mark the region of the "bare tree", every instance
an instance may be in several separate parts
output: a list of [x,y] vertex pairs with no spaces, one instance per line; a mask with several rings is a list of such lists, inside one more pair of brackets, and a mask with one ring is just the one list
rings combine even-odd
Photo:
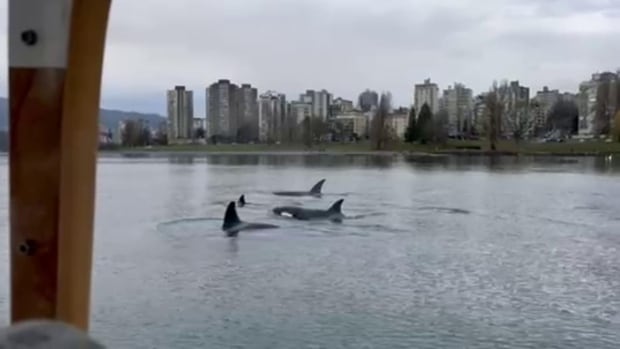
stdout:
[[374,150],[380,150],[384,149],[388,140],[388,136],[389,132],[386,123],[391,106],[391,101],[392,97],[390,93],[386,92],[387,93],[382,93],[379,101],[379,105],[374,116],[372,120],[371,131],[371,139],[373,146]]
[[486,121],[485,126],[489,143],[489,148],[493,151],[497,150],[497,145],[500,129],[500,123],[502,119],[504,107],[500,90],[500,89],[495,81],[489,93],[485,97],[485,111]]
[[529,135],[533,133],[535,126],[535,116],[530,112],[527,101],[508,101],[504,105],[503,121],[505,129],[510,132],[515,142],[518,143]]
[[314,117],[305,117],[302,123],[303,143],[308,147],[312,147],[313,143],[319,143],[329,130],[328,124],[323,120],[319,117],[312,116]]

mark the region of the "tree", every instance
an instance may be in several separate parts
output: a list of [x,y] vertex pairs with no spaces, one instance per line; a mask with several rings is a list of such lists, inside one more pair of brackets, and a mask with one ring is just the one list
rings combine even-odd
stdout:
[[349,135],[345,135],[345,128],[343,124],[340,120],[335,120],[335,119],[328,122],[328,124],[329,132],[331,136],[331,140],[334,141],[343,141],[348,140],[347,137]]
[[147,128],[142,128],[139,133],[140,135],[138,142],[138,144],[142,146],[151,145],[152,143],[152,136],[150,130]]
[[205,139],[206,137],[206,133],[204,128],[202,127],[198,127],[200,128],[195,129],[194,134],[194,138],[199,139]]
[[518,143],[532,133],[535,125],[535,119],[529,111],[528,105],[526,101],[518,101],[515,103],[506,103],[504,107],[504,125],[510,132],[514,141]]
[[312,147],[315,142],[320,142],[323,136],[327,134],[329,130],[328,124],[319,117],[308,117],[308,116],[303,119],[302,124],[302,130],[303,140],[304,144],[308,147]]
[[408,124],[404,137],[405,138],[405,142],[411,143],[417,140],[418,136],[417,134],[416,121],[416,117],[415,108],[411,107],[413,108],[410,108]]
[[313,143],[312,121],[312,118],[308,116],[304,117],[304,118],[302,122],[302,126],[303,142],[306,147],[312,147]]
[[418,117],[417,124],[417,128],[419,139],[423,145],[431,141],[432,141],[434,132],[433,117],[432,112],[428,104],[424,103],[421,108],[420,113]]
[[576,124],[578,121],[579,114],[578,107],[574,101],[569,100],[559,99],[551,108],[548,115],[545,129],[548,131],[559,130],[563,132],[573,134],[577,132]]
[[594,127],[593,131],[595,135],[609,134],[610,128],[610,117],[611,119],[610,106],[611,103],[610,98],[611,82],[605,79],[605,80],[600,81],[597,90],[596,102],[595,107]]
[[254,141],[252,132],[253,130],[251,125],[247,124],[244,124],[238,128],[237,131],[235,139],[236,139],[236,142],[241,143],[249,143],[250,141]]
[[284,141],[291,143],[299,140],[303,135],[303,129],[300,133],[299,126],[297,123],[297,116],[292,114],[285,118],[283,124],[284,124],[282,133]]
[[142,131],[138,122],[134,120],[127,120],[124,126],[121,137],[122,144],[123,146],[134,147],[140,145],[140,141],[142,137]]
[[121,142],[123,146],[133,147],[140,146],[150,145],[152,142],[151,132],[150,132],[149,128],[143,126],[144,124],[142,120],[127,120],[121,134]]
[[434,143],[441,144],[446,144],[448,137],[448,129],[447,124],[448,126],[449,112],[445,109],[440,109],[437,114],[433,117],[431,121],[432,128],[431,135],[432,133],[431,139]]
[[374,116],[372,120],[371,131],[371,139],[373,146],[374,150],[380,150],[384,149],[388,139],[388,128],[386,124],[387,119],[391,108],[391,95],[388,91],[387,93],[382,93],[379,101],[379,105]]
[[485,98],[485,106],[487,138],[489,142],[489,147],[491,151],[495,151],[497,148],[497,144],[500,130],[499,125],[502,118],[504,106],[500,96],[500,90],[498,87],[496,82],[494,82],[493,86]]
[[616,142],[620,142],[620,108],[616,113],[614,119],[614,128],[613,137]]
[[7,151],[9,147],[9,136],[7,131],[4,131],[0,130],[0,151]]
[[329,130],[329,126],[327,122],[321,118],[319,117],[313,117],[311,120],[311,127],[313,139],[317,142],[321,142],[326,135],[328,134]]
[[168,145],[168,139],[166,131],[160,128],[161,129],[158,129],[153,138],[153,144],[158,145]]

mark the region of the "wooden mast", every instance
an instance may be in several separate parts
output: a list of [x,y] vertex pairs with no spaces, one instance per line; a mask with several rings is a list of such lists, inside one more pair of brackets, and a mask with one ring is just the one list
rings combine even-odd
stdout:
[[88,329],[93,234],[93,224],[101,73],[110,0],[9,0],[9,71],[10,147],[9,151],[11,288],[11,322],[39,318],[55,319],[69,323],[84,330]]

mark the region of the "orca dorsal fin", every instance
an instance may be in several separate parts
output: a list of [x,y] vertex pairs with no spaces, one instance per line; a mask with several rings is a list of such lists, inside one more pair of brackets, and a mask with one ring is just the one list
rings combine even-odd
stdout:
[[344,200],[345,199],[340,199],[334,203],[328,210],[329,212],[336,213],[341,213],[341,207]]
[[243,206],[245,206],[246,202],[245,200],[245,196],[244,194],[240,196],[238,200],[240,207]]
[[322,187],[325,181],[325,179],[322,179],[318,182],[311,188],[310,193],[315,194],[320,194],[322,189]]
[[238,216],[236,210],[235,203],[236,202],[232,201],[228,204],[225,214],[223,224],[223,228],[226,229],[238,224],[241,222]]

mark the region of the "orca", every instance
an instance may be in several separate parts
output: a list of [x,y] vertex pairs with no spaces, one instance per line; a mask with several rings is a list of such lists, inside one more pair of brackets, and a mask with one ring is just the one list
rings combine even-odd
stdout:
[[286,206],[276,207],[273,209],[273,213],[280,216],[286,216],[300,220],[329,220],[335,222],[342,222],[344,216],[341,211],[341,207],[344,199],[338,199],[328,210],[314,209],[308,209],[296,206]]
[[309,196],[320,197],[321,195],[321,190],[323,185],[326,179],[322,179],[314,185],[310,190],[311,191],[277,191],[272,194],[274,194],[280,196],[296,196],[294,197]]
[[244,194],[240,196],[238,200],[238,206],[241,207],[245,206],[246,205],[245,196]]
[[257,223],[245,222],[241,221],[237,213],[236,209],[236,205],[234,201],[230,201],[228,205],[225,214],[222,226],[222,230],[225,232],[228,237],[236,237],[240,231],[252,230],[267,229],[272,229],[279,228],[279,226],[271,224],[263,223]]

